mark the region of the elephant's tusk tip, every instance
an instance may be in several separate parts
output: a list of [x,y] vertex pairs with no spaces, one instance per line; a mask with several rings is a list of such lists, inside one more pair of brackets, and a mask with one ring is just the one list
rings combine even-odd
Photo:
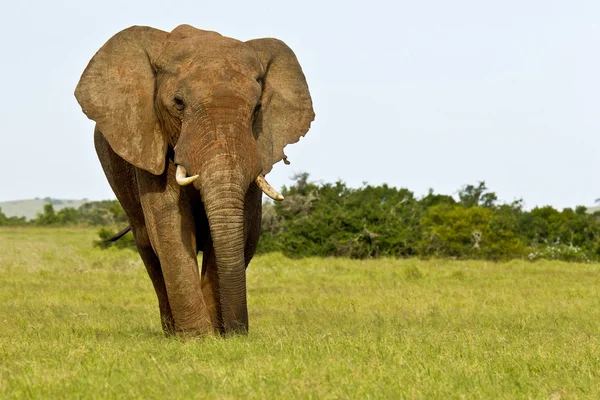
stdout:
[[185,186],[190,184],[194,182],[195,180],[199,178],[199,175],[195,175],[190,177],[187,177],[187,172],[184,166],[180,165],[177,165],[176,174],[176,179],[177,183],[181,186]]
[[256,179],[255,181],[257,185],[267,196],[276,201],[280,201],[284,200],[284,196],[273,188],[266,180],[263,175],[259,175]]

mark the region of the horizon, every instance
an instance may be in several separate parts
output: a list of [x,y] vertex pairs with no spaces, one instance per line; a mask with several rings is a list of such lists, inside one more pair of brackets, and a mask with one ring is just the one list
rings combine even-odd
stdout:
[[[33,198],[28,198],[4,200],[0,200],[0,211],[2,211],[2,203],[14,203],[41,200],[54,205],[51,201],[74,202],[83,202],[83,204],[90,202],[112,201],[117,200],[115,196],[106,198],[94,199],[88,197],[78,198],[55,197],[47,196],[37,196]],[[577,204],[570,206],[560,207],[556,207],[551,204],[540,204],[533,206],[528,206],[523,199],[515,199],[511,201],[506,201],[500,198],[495,203],[499,205],[506,204],[510,204],[514,202],[520,201],[522,205],[522,209],[526,211],[530,211],[535,208],[552,207],[560,211],[567,209],[575,209],[582,206],[589,210],[600,209],[600,198],[590,204]],[[398,189],[406,189],[413,193],[416,199],[420,199],[426,196],[428,193],[420,194],[413,191],[409,188],[399,186],[395,186],[384,183],[378,185],[374,185],[364,181],[360,186],[354,187],[347,185],[347,182],[341,182],[354,189],[359,189],[368,186],[376,187],[386,185]],[[446,193],[438,192],[431,188],[433,194],[451,196],[455,201],[459,202],[458,194],[460,190],[464,188],[466,184],[452,193]],[[326,182],[311,180],[309,178],[309,182],[319,185],[336,183],[334,182]],[[263,196],[263,202],[273,202],[267,196]],[[486,192],[494,192],[497,196],[497,192],[491,188],[487,188]],[[282,185],[288,188],[292,185]],[[290,182],[295,181],[291,177]],[[74,208],[79,208],[80,206]]]

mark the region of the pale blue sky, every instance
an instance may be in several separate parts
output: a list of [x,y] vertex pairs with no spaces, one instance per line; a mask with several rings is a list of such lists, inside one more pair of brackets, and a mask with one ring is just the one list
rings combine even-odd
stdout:
[[132,25],[147,25],[168,31],[183,22],[242,40],[260,37],[278,37],[294,49],[306,73],[317,116],[310,132],[301,142],[286,149],[292,165],[277,164],[268,178],[276,188],[288,183],[293,172],[308,171],[314,180],[330,182],[340,179],[355,187],[365,181],[408,188],[421,196],[431,187],[439,193],[455,194],[460,186],[483,179],[505,202],[522,197],[528,207],[547,204],[562,207],[593,203],[600,194],[600,1],[479,1],[262,1],[100,1],[13,1],[3,4],[0,19],[0,34],[2,94],[0,98],[0,201],[36,197],[105,199],[113,197],[93,150],[93,123],[84,116],[72,95],[80,74],[98,48],[117,31]]

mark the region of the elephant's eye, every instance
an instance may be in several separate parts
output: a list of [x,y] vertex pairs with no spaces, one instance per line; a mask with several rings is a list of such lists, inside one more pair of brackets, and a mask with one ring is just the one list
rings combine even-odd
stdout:
[[262,104],[260,101],[256,106],[253,113],[254,117],[256,117],[260,111],[261,109]]
[[182,111],[185,107],[185,103],[183,99],[180,96],[176,95],[173,99],[174,106],[177,110]]

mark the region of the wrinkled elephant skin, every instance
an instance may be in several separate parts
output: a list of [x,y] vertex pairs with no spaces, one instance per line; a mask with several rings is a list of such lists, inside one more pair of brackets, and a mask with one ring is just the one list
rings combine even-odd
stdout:
[[[311,98],[303,72],[292,50],[277,39],[258,39],[244,42],[182,24],[169,33],[149,27],[134,26],[117,33],[94,56],[81,76],[75,95],[85,114],[96,123],[94,137],[97,153],[110,185],[127,214],[137,247],[157,293],[163,329],[167,334],[194,335],[198,334],[247,332],[246,269],[255,251],[259,235],[263,192],[278,200],[282,197],[263,179],[274,164],[285,158],[283,148],[306,134],[314,117]],[[197,254],[203,252],[201,269],[198,268]]]

